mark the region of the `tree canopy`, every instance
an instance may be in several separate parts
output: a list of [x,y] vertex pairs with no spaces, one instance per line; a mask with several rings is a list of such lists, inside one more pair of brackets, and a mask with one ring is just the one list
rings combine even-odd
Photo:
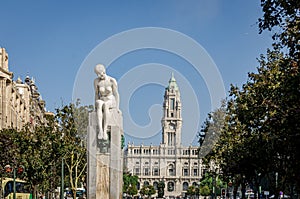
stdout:
[[134,175],[132,175],[129,173],[124,173],[123,176],[123,193],[125,193],[131,196],[133,196],[137,194],[138,192],[137,186],[138,184],[138,176]]
[[[276,196],[278,196],[280,190],[286,193],[290,193],[293,198],[295,192],[300,193],[300,127],[299,123],[300,117],[300,82],[299,59],[299,40],[300,28],[299,30],[300,4],[298,1],[288,0],[262,0],[261,3],[264,15],[257,21],[261,32],[267,30],[272,30],[274,42],[272,49],[268,49],[266,55],[261,55],[258,61],[257,71],[248,73],[248,80],[240,87],[232,84],[229,94],[229,98],[226,101],[225,106],[209,114],[207,119],[201,131],[206,134],[205,139],[213,132],[219,134],[219,138],[205,158],[207,162],[212,160],[217,162],[221,169],[223,175],[225,180],[232,182],[235,188],[241,184],[244,191],[246,184],[250,185],[257,192],[262,185],[262,190],[268,190]],[[224,120],[219,120],[220,113],[224,113]],[[200,153],[206,140],[198,140],[203,143],[200,149]]]
[[[60,185],[61,165],[62,157],[66,166],[65,170],[66,184],[72,188],[74,193],[77,187],[80,183],[84,184],[86,172],[86,148],[84,140],[86,133],[84,126],[87,124],[88,117],[87,119],[88,112],[92,108],[88,106],[80,107],[73,104],[70,104],[56,110],[56,114],[52,115],[47,115],[47,123],[40,125],[33,129],[25,126],[23,130],[5,129],[0,131],[1,166],[3,167],[8,164],[16,168],[21,165],[25,167],[25,172],[17,177],[24,179],[32,185],[35,198],[38,192],[52,192]],[[10,176],[11,174],[1,172],[1,175]],[[76,121],[79,125],[76,125]]]
[[153,194],[157,193],[156,192],[153,186],[151,185],[143,185],[143,186],[140,191],[140,194],[143,196],[147,196],[145,197],[150,198]]

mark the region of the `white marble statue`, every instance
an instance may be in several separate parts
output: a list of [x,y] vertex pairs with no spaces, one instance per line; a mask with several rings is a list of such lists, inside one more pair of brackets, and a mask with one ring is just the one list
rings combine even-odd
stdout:
[[94,81],[95,97],[95,105],[97,116],[97,122],[99,130],[98,137],[98,139],[106,140],[108,139],[107,130],[107,119],[109,118],[110,110],[115,108],[115,109],[119,110],[119,96],[117,86],[117,82],[114,78],[107,75],[106,74],[106,70],[104,65],[100,64],[99,64],[97,65],[96,65],[94,70],[97,75],[97,77]]

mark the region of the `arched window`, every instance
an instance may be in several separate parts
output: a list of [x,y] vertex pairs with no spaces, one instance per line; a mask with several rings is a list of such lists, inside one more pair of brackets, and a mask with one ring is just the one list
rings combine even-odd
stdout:
[[148,181],[144,181],[144,186],[148,186],[149,184],[149,182]]
[[158,188],[158,182],[156,180],[154,183],[153,181],[153,186],[156,191]]
[[188,182],[184,182],[183,185],[183,191],[186,191],[187,190],[189,185]]
[[170,192],[174,191],[174,186],[175,186],[174,182],[170,181],[172,182],[168,182],[167,186],[167,190]]

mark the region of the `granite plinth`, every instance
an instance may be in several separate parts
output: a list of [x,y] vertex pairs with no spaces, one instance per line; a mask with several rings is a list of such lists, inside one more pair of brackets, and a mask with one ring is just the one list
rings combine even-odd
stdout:
[[121,138],[123,134],[123,124],[122,115],[120,111],[112,108],[108,124],[108,130],[107,130],[110,135],[110,140],[97,140],[97,116],[96,112],[91,112],[89,115],[88,138],[87,142],[88,152],[88,168],[87,195],[89,199],[122,199],[123,169],[123,152],[121,146]]

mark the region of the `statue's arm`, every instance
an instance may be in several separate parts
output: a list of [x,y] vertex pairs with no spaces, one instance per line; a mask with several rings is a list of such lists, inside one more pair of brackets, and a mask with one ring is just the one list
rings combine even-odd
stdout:
[[95,97],[95,109],[96,107],[96,102],[99,98],[99,91],[97,83],[98,85],[98,81],[97,77],[94,81],[94,85]]
[[118,88],[117,81],[113,78],[111,78],[112,86],[113,95],[114,95],[116,102],[116,108],[119,109],[119,97]]

